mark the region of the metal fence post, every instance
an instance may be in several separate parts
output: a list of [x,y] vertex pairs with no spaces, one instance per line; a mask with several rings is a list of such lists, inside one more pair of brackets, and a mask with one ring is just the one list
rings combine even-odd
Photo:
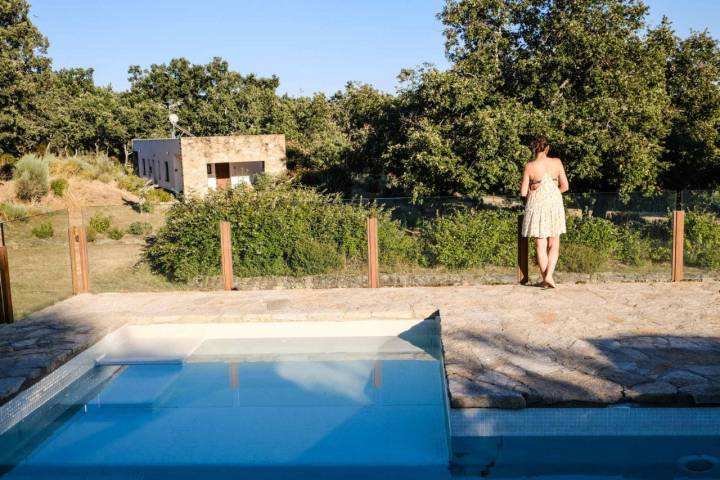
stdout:
[[14,319],[13,310],[11,288],[10,282],[9,265],[7,249],[6,245],[0,245],[0,305],[2,309],[2,323],[13,323]]
[[221,255],[221,261],[224,289],[227,290],[232,290],[233,284],[232,246],[230,223],[224,221],[220,223],[220,233]]
[[517,237],[517,254],[518,256],[517,261],[518,265],[517,272],[517,277],[519,284],[525,285],[529,280],[528,248],[528,238],[522,236],[522,227],[524,215],[518,216]]
[[379,266],[378,243],[378,226],[376,217],[369,217],[367,223],[368,264],[368,276],[369,288],[379,288]]
[[671,282],[681,282],[684,278],[684,224],[685,212],[681,210],[673,212],[672,239]]

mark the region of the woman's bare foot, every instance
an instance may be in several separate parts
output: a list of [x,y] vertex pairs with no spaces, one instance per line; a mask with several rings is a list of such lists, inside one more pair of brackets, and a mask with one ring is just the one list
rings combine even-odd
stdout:
[[556,283],[555,285],[554,279],[550,278],[546,278],[543,283],[546,288],[556,288]]

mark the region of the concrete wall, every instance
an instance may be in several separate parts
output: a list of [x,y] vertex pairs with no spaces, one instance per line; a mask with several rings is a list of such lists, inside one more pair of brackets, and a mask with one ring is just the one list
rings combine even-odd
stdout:
[[137,154],[138,176],[152,180],[155,184],[168,190],[179,193],[183,190],[183,177],[181,155],[181,143],[179,139],[133,139],[132,148]]
[[[239,164],[234,171],[231,167],[231,176],[240,176],[245,175],[244,170],[250,175],[258,172],[259,162],[263,162],[264,172],[274,175],[282,174],[286,170],[285,159],[285,135],[241,135],[239,136],[185,137],[181,139],[183,186],[186,195],[205,195],[208,190],[208,181],[207,164],[222,163]],[[246,161],[251,163],[243,165]]]

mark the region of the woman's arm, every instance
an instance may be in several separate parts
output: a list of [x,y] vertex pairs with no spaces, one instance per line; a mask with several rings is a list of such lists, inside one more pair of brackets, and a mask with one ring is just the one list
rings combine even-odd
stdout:
[[526,165],[524,169],[520,190],[520,195],[521,197],[525,197],[528,195],[529,189],[530,178],[529,173],[529,165]]
[[561,160],[557,159],[560,167],[560,172],[558,176],[559,184],[559,189],[561,193],[567,192],[569,189],[569,183]]

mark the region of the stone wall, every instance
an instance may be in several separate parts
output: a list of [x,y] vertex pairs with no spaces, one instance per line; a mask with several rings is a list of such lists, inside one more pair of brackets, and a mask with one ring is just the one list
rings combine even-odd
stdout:
[[183,188],[186,195],[205,195],[208,190],[208,184],[207,163],[264,162],[264,171],[269,174],[276,175],[284,173],[286,169],[285,135],[239,135],[237,136],[185,137],[181,139],[183,182]]

